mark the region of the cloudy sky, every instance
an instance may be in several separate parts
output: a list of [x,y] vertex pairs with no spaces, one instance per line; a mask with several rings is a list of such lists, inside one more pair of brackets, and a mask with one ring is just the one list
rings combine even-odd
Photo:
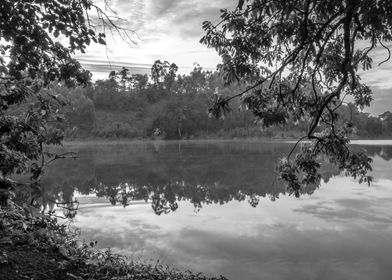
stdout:
[[201,22],[208,20],[215,22],[219,20],[220,8],[234,8],[237,1],[233,0],[144,0],[112,0],[110,5],[122,20],[118,21],[119,25],[127,27],[137,32],[131,38],[136,41],[136,45],[130,45],[116,36],[108,36],[108,47],[92,45],[85,54],[76,56],[84,66],[94,73],[94,78],[105,78],[112,68],[126,66],[136,72],[142,72],[149,71],[152,64],[158,59],[176,63],[179,67],[179,72],[186,73],[191,71],[195,62],[199,63],[204,68],[215,69],[220,60],[215,51],[199,43],[200,38],[204,35]]
[[[134,73],[148,73],[152,64],[158,59],[176,63],[179,67],[179,72],[184,73],[190,72],[195,62],[199,63],[203,68],[214,70],[220,59],[214,50],[207,48],[198,42],[204,34],[201,26],[203,21],[208,20],[214,22],[219,21],[219,10],[223,8],[233,9],[236,5],[238,0],[110,0],[111,6],[121,20],[116,21],[122,26],[128,27],[136,32],[132,37],[138,44],[129,45],[117,36],[108,36],[108,47],[92,45],[85,54],[76,55],[86,69],[90,70],[93,74],[93,79],[107,78],[109,71],[125,66]],[[372,107],[366,110],[376,116],[387,110],[392,111],[392,62],[388,62],[377,68],[377,63],[388,57],[384,49],[378,49],[373,55],[375,66],[371,71],[361,74],[363,81],[370,85],[375,94]]]

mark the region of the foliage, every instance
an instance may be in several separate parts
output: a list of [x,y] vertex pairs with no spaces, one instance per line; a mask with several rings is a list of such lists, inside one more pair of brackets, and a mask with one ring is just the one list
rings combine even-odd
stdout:
[[148,82],[148,79],[147,75],[137,74],[130,74],[129,70],[123,66],[122,70],[117,72],[115,71],[110,72],[109,77],[110,81],[115,81],[118,86],[116,91],[123,91],[135,89],[141,90],[141,89],[145,88]]
[[[161,264],[148,264],[131,261],[122,256],[113,253],[110,249],[102,250],[95,249],[96,241],[81,244],[78,240],[78,232],[73,230],[67,223],[61,224],[52,212],[51,216],[27,217],[24,209],[12,203],[7,209],[0,209],[0,246],[1,250],[0,261],[0,272],[4,279],[20,279],[24,278],[47,279],[173,279],[184,280],[188,279],[199,280],[225,280],[224,276],[208,278],[200,273],[196,274],[189,271],[182,272]],[[36,268],[32,271],[28,268],[31,264]]]
[[[366,174],[371,168],[368,157],[348,149],[349,138],[353,131],[351,122],[342,122],[339,111],[347,95],[352,96],[355,107],[362,108],[370,105],[372,97],[370,88],[363,83],[358,75],[360,69],[366,71],[372,67],[371,53],[379,46],[385,49],[387,57],[381,64],[389,60],[391,51],[385,45],[392,40],[391,28],[392,22],[390,15],[392,8],[390,1],[377,1],[347,0],[343,1],[295,0],[240,0],[236,9],[232,11],[221,10],[221,21],[215,25],[210,22],[204,22],[203,27],[206,33],[201,42],[215,49],[222,58],[222,63],[219,67],[225,78],[227,84],[238,82],[244,85],[246,89],[237,94],[219,100],[211,108],[211,113],[219,117],[226,110],[228,101],[240,96],[243,102],[255,115],[265,127],[304,120],[308,122],[307,134],[300,140],[307,139],[311,141],[311,153],[306,149],[300,158],[306,157],[310,164],[322,155],[327,155],[331,161],[347,174],[364,182],[370,182],[372,178]],[[299,179],[301,171],[306,173],[305,177],[318,175],[314,169],[304,168],[303,163],[287,158],[279,168],[282,172],[281,177],[294,192],[308,183]]]
[[68,104],[62,108],[64,120],[62,128],[66,127],[71,129],[74,133],[82,131],[92,131],[95,127],[95,109],[93,101],[87,96],[83,93],[83,89],[80,87],[72,89],[63,87],[56,87],[55,91],[63,96],[65,101]]
[[152,66],[151,71],[151,77],[154,82],[158,87],[162,87],[168,90],[170,90],[176,76],[176,71],[177,73],[178,69],[177,65],[173,63],[171,64],[167,61],[161,62],[160,60],[156,60]]
[[[105,13],[90,0],[52,1],[43,1],[39,0],[23,1],[7,0],[0,3],[0,120],[0,188],[3,195],[1,201],[3,205],[7,196],[7,190],[16,185],[8,177],[15,173],[31,172],[32,186],[39,190],[39,182],[45,166],[53,160],[62,156],[51,154],[44,150],[45,145],[59,145],[63,138],[63,134],[59,126],[54,124],[62,120],[61,107],[65,105],[65,101],[60,94],[56,92],[56,86],[60,83],[68,87],[81,86],[87,86],[90,82],[91,74],[82,68],[79,62],[71,57],[77,51],[83,52],[91,42],[105,44],[105,34],[96,32],[96,28],[90,21],[89,13],[91,9],[96,12],[98,20],[95,24],[104,25],[122,32],[126,31],[113,24]],[[88,101],[84,99],[83,109],[92,108],[92,104],[88,105]]]
[[[282,107],[277,110],[262,109],[268,105],[264,104],[268,98],[268,90],[263,93],[259,91],[245,98],[242,103],[237,100],[230,100],[232,110],[226,98],[235,92],[243,90],[244,86],[234,85],[225,88],[221,74],[217,72],[206,71],[196,63],[195,68],[190,73],[176,76],[169,88],[156,85],[150,75],[142,75],[132,74],[125,68],[119,71],[113,71],[106,80],[98,80],[89,87],[72,90],[64,88],[56,88],[57,93],[61,93],[70,104],[65,108],[66,115],[63,127],[67,137],[132,138],[151,138],[177,139],[200,138],[235,138],[262,137],[290,139],[298,139],[305,133],[310,123],[310,119],[295,120],[285,119],[289,115]],[[343,104],[335,111],[341,116],[336,121],[339,125],[350,124],[352,128],[352,137],[373,138],[388,137],[387,119],[376,118],[361,112],[356,106]],[[215,105],[209,112],[220,111],[223,106],[220,102],[224,102],[226,111],[224,118],[217,119],[209,117],[206,111],[211,102]],[[261,125],[267,126],[277,122],[281,124],[277,127],[261,128]]]

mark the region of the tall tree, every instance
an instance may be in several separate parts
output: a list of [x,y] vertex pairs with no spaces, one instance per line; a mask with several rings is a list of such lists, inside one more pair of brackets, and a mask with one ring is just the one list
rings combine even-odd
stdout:
[[[48,144],[60,144],[62,137],[62,132],[49,128],[48,123],[62,118],[56,112],[63,102],[59,97],[49,86],[54,83],[64,83],[68,86],[87,85],[92,75],[82,68],[79,62],[72,58],[72,54],[78,51],[83,52],[91,42],[105,44],[105,34],[96,32],[90,20],[89,13],[92,9],[96,16],[95,26],[103,25],[115,29],[124,35],[127,31],[117,27],[103,11],[90,0],[55,0],[51,1],[37,0],[20,1],[16,0],[5,0],[0,2],[0,194],[2,203],[8,195],[8,190],[14,183],[8,178],[13,173],[26,171],[30,168],[34,182],[38,182],[43,171],[43,166],[52,160],[54,155],[44,152],[43,145]],[[18,115],[10,114],[15,107],[21,106],[28,98],[30,105]],[[29,161],[38,161],[29,167]]]
[[170,91],[171,87],[173,84],[175,80],[176,76],[176,72],[178,71],[178,67],[175,63],[171,63],[171,64],[167,61],[161,62],[160,60],[156,60],[158,61],[155,61],[151,68],[151,77],[154,82],[157,86],[162,87]]
[[310,121],[308,132],[300,140],[308,139],[312,142],[293,158],[291,153],[279,164],[280,176],[297,196],[301,187],[320,182],[318,156],[324,154],[345,173],[364,182],[370,182],[371,178],[367,173],[371,168],[371,159],[363,153],[351,151],[348,145],[352,126],[352,122],[338,123],[339,115],[337,110],[343,103],[346,96],[351,95],[357,107],[369,106],[372,99],[372,91],[359,79],[358,70],[368,70],[373,66],[371,54],[379,46],[385,50],[386,58],[381,64],[389,60],[391,55],[387,43],[392,40],[392,2],[387,0],[333,0],[329,1],[315,0],[240,0],[236,9],[232,11],[221,10],[221,21],[215,25],[210,22],[202,23],[206,33],[201,42],[217,50],[222,59],[219,69],[224,73],[227,84],[238,82],[245,84],[246,90],[230,97],[218,97],[209,110],[215,115],[220,116],[232,98],[241,97],[243,102],[265,126],[284,124],[290,120],[297,121],[306,120]]

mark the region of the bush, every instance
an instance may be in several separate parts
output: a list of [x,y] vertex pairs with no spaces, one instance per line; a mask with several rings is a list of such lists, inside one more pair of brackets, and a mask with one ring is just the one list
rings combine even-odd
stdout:
[[134,138],[139,137],[141,133],[134,127],[133,127],[126,123],[122,122],[115,122],[112,124],[106,124],[105,126],[98,129],[94,131],[94,135],[99,137],[108,138]]

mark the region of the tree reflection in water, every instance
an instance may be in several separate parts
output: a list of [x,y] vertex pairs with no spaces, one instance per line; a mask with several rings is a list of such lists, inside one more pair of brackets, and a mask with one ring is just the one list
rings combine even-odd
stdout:
[[[268,197],[272,200],[278,199],[279,194],[284,194],[286,190],[282,187],[262,188],[255,188],[249,185],[235,186],[226,187],[217,183],[208,185],[206,184],[188,184],[184,181],[181,182],[175,182],[162,185],[138,185],[125,183],[121,183],[117,185],[108,186],[101,183],[91,189],[97,196],[107,198],[113,205],[120,204],[125,207],[131,204],[132,201],[143,200],[146,202],[151,202],[152,210],[158,215],[170,213],[178,208],[178,201],[188,201],[193,204],[196,212],[200,211],[203,205],[213,204],[224,204],[234,200],[237,201],[247,201],[252,207],[256,207],[259,203],[261,197]],[[302,193],[312,194],[318,186],[312,185],[304,189]],[[328,180],[332,173],[326,173],[326,179]]]
[[[238,144],[221,145],[213,144],[204,145],[176,144],[166,144],[159,146],[148,144],[130,145],[117,148],[113,147],[106,148],[98,147],[79,150],[81,157],[75,161],[71,160],[63,160],[56,163],[42,182],[45,191],[42,201],[52,207],[54,202],[72,202],[76,191],[82,194],[95,194],[99,197],[107,198],[113,205],[120,204],[126,207],[134,201],[143,200],[150,203],[155,214],[159,215],[169,213],[178,209],[178,201],[188,201],[193,204],[197,213],[204,205],[213,204],[223,204],[233,201],[247,201],[253,208],[258,205],[261,197],[268,197],[273,201],[281,194],[286,194],[285,188],[276,180],[274,169],[278,158],[286,154],[290,150],[290,146],[286,144],[265,144],[258,147]],[[378,156],[387,161],[392,158],[392,146],[362,146],[354,148],[365,149],[370,156],[374,157]],[[323,164],[321,168],[322,180],[327,183],[331,177],[338,175],[339,171],[327,164]],[[73,217],[76,213],[75,204],[65,205],[66,214]],[[317,189],[318,185],[313,185],[303,189],[302,193],[311,194]]]
[[188,185],[184,181],[171,183],[164,185],[147,185],[139,186],[126,183],[121,183],[116,186],[108,186],[101,184],[91,190],[99,197],[106,197],[114,205],[121,203],[124,207],[129,205],[133,200],[143,200],[151,203],[152,208],[156,215],[166,214],[178,208],[178,201],[188,201],[193,204],[195,208],[195,213],[201,209],[203,204],[223,204],[233,200],[242,201],[247,199],[252,206],[256,207],[259,201],[259,195],[253,189],[229,188],[225,188],[219,184],[207,185]]

